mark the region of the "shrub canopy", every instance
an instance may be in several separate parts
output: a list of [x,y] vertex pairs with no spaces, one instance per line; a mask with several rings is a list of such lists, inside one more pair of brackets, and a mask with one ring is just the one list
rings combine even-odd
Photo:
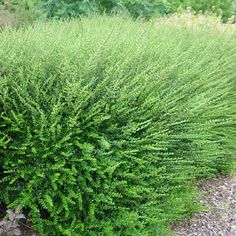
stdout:
[[235,94],[236,58],[235,35],[212,32],[203,27],[196,30],[191,28],[168,25],[156,25],[113,17],[91,17],[69,22],[53,22],[36,24],[30,27],[17,30],[7,29],[0,33],[0,187],[0,201],[10,207],[20,205],[28,214],[38,232],[43,235],[168,235],[165,225],[171,221],[179,219],[194,212],[198,207],[192,202],[196,194],[194,186],[198,177],[208,177],[229,169],[235,145]]

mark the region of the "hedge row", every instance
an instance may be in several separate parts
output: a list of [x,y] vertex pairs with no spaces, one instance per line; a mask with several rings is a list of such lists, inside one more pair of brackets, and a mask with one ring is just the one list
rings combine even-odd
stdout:
[[195,186],[198,178],[213,176],[230,168],[236,140],[235,136],[236,100],[236,58],[235,35],[211,32],[203,28],[196,30],[168,25],[156,25],[113,17],[90,17],[80,21],[39,23],[30,27],[17,30],[12,29],[0,31],[0,201],[10,207],[20,205],[28,215],[37,231],[42,235],[58,236],[95,235],[169,235],[165,228],[168,223],[193,213],[198,209],[198,205],[192,202],[196,194]]

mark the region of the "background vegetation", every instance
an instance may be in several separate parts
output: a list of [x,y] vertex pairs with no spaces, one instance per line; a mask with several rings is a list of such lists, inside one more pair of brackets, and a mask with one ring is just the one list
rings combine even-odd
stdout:
[[211,12],[221,16],[224,21],[228,20],[230,17],[235,16],[236,10],[236,0],[165,0],[121,0],[117,1],[111,0],[8,0],[10,9],[22,12],[27,15],[27,17],[31,16],[31,18],[40,17],[38,16],[49,18],[53,17],[60,18],[77,17],[83,15],[107,13],[116,13],[128,15],[136,18],[139,17],[149,18],[158,17],[168,14],[182,11],[190,8],[197,13],[201,12],[202,13]]
[[170,234],[167,228],[169,223],[194,213],[199,207],[192,201],[196,195],[195,187],[199,178],[204,178],[228,171],[232,165],[232,157],[235,152],[236,88],[235,77],[236,58],[235,35],[212,31],[202,26],[195,30],[189,27],[177,27],[171,24],[142,23],[116,17],[93,17],[67,22],[57,22],[41,23],[17,30],[5,30],[0,33],[0,157],[0,201],[9,207],[21,206],[32,221],[34,226],[41,235],[155,235],[166,236]]

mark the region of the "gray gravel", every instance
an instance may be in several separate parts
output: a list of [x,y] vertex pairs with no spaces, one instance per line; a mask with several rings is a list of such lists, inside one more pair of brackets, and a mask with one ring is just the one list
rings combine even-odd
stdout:
[[194,219],[190,220],[186,220],[177,225],[173,226],[173,231],[179,236],[236,236],[236,177],[222,177],[211,181],[207,181],[198,188],[205,193],[202,201],[209,210],[205,212],[202,212],[196,215]]

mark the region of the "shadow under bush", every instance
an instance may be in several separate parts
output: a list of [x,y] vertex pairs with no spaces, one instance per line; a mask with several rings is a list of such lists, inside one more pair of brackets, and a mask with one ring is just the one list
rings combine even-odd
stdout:
[[235,36],[222,33],[209,32],[205,29],[178,28],[170,25],[156,25],[113,17],[93,17],[69,22],[53,22],[36,24],[26,29],[14,30],[6,30],[0,33],[0,164],[1,168],[0,201],[12,208],[18,205],[29,210],[29,216],[38,232],[43,235],[169,235],[165,228],[168,223],[195,212],[198,206],[192,202],[196,195],[195,186],[198,177],[212,177],[220,172],[228,170],[231,165],[235,142],[235,95],[236,57]]

